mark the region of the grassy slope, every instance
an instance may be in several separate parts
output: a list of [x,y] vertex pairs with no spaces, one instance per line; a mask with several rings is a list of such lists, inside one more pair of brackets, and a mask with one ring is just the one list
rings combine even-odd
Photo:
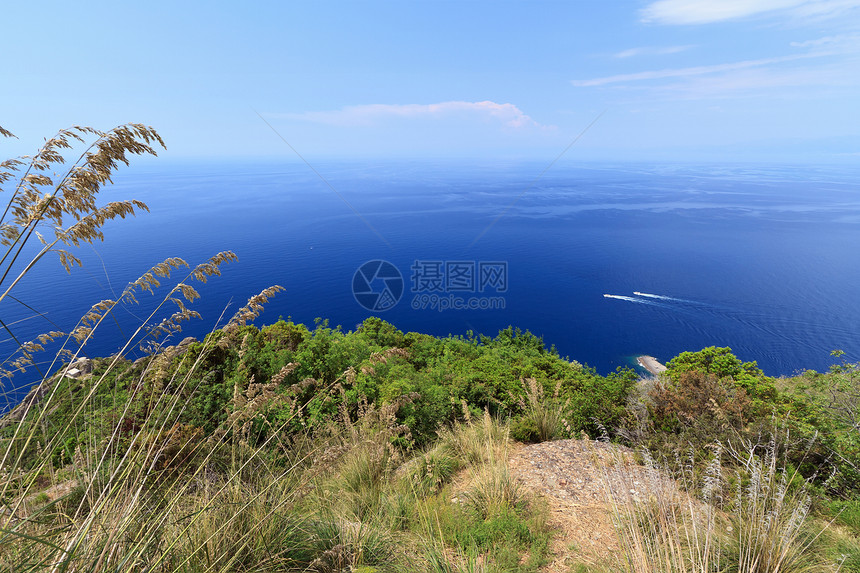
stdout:
[[[215,333],[180,354],[166,352],[133,365],[123,360],[96,360],[93,375],[85,380],[63,379],[24,421],[3,429],[5,521],[0,563],[17,570],[42,569],[57,561],[78,569],[121,569],[145,563],[157,570],[338,570],[366,566],[382,570],[535,570],[544,560],[549,534],[538,502],[519,490],[505,470],[505,444],[509,435],[529,441],[584,434],[595,437],[610,428],[633,445],[646,445],[655,456],[691,455],[694,491],[714,462],[708,447],[722,443],[726,478],[721,490],[726,499],[754,478],[740,456],[772,457],[770,480],[778,480],[778,467],[797,473],[788,490],[808,493],[814,510],[824,517],[844,508],[838,523],[803,553],[829,559],[856,546],[855,434],[842,413],[826,406],[833,392],[852,393],[855,371],[849,364],[829,374],[774,380],[720,348],[684,354],[671,361],[668,377],[645,393],[629,370],[603,377],[544,348],[542,340],[510,328],[493,338],[438,338],[400,331],[378,319],[368,319],[357,331],[345,333],[321,323],[314,329],[282,321],[259,330],[251,326]],[[470,475],[468,490],[454,495],[450,481],[457,471]]]

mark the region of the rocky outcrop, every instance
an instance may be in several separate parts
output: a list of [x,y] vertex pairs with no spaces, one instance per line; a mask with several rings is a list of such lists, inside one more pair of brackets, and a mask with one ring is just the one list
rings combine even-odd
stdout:
[[50,391],[53,387],[55,383],[63,377],[74,378],[83,378],[91,374],[93,367],[92,360],[85,357],[80,357],[74,362],[62,369],[56,374],[38,384],[33,386],[21,403],[14,408],[0,420],[0,429],[4,428],[23,419],[32,407],[38,405],[41,401]]
[[646,355],[636,357],[639,365],[650,373],[655,376],[667,370],[667,367],[661,363],[654,357]]

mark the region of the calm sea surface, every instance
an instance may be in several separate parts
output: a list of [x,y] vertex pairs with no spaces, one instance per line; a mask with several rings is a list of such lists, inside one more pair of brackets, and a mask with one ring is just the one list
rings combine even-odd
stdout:
[[[275,283],[287,289],[268,305],[260,323],[287,317],[311,325],[318,316],[349,330],[374,313],[404,330],[443,335],[473,332],[493,335],[510,324],[532,331],[566,355],[606,373],[644,353],[664,361],[681,352],[711,345],[730,346],[741,359],[754,360],[770,375],[790,374],[809,368],[824,371],[832,362],[829,351],[843,348],[852,360],[860,360],[860,169],[841,167],[710,166],[625,164],[557,165],[536,180],[544,164],[397,163],[315,164],[328,185],[303,164],[189,164],[125,168],[104,193],[105,200],[136,198],[149,204],[151,213],[108,225],[105,242],[79,251],[85,267],[66,275],[55,259],[47,258],[11,293],[43,314],[39,315],[11,300],[3,301],[0,313],[21,341],[58,326],[67,331],[94,301],[115,297],[127,283],[170,255],[182,257],[193,266],[221,250],[234,250],[240,261],[223,267],[223,274],[198,287],[203,297],[192,306],[204,316],[179,334],[201,337],[252,295]],[[156,299],[143,293],[140,306],[124,307],[83,353],[90,356],[112,354]],[[459,304],[490,308],[438,309]],[[12,351],[8,335],[0,347]],[[362,265],[377,259],[391,264]]]

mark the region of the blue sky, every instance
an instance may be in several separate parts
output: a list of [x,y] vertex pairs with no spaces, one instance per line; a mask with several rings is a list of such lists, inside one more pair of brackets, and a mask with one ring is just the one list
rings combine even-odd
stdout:
[[308,160],[395,157],[553,159],[599,116],[565,156],[565,160],[860,162],[860,0],[730,0],[402,1],[316,1],[258,3],[220,2],[59,3],[17,2],[4,5],[0,36],[4,62],[0,75],[0,124],[21,139],[2,142],[5,157],[31,152],[57,129],[79,123],[105,129],[128,121],[154,126],[168,143],[167,158],[293,157],[292,152],[266,122]]

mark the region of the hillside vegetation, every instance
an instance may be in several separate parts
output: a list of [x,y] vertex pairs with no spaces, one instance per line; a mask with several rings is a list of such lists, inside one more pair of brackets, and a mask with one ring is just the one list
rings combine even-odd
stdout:
[[[690,492],[726,509],[756,492],[764,504],[751,519],[759,529],[768,519],[794,521],[794,559],[804,567],[832,563],[855,547],[858,441],[849,406],[857,388],[856,365],[843,364],[826,374],[808,373],[792,379],[772,379],[721,347],[676,356],[664,378],[641,380],[630,369],[602,376],[587,367],[561,358],[530,333],[506,328],[497,337],[439,337],[403,332],[377,318],[368,318],[356,331],[344,332],[321,321],[314,329],[282,320],[261,329],[251,326],[215,331],[204,339],[132,363],[119,357],[94,360],[91,375],[55,379],[49,394],[18,423],[7,425],[0,434],[4,458],[2,564],[15,571],[61,566],[70,570],[145,568],[162,571],[375,570],[537,570],[545,561],[551,535],[539,498],[521,488],[505,468],[510,440],[535,441],[572,437],[609,439],[648,451],[643,461],[682,480]],[[835,516],[838,523],[810,543],[811,527]],[[635,521],[642,507],[618,505],[618,517]],[[805,507],[816,519],[790,512],[797,507]],[[720,550],[724,562],[731,557],[730,543]]]
[[[129,285],[116,300],[100,300],[68,333],[54,332],[20,343],[3,320],[0,325],[17,343],[16,353],[0,365],[3,387],[17,373],[39,369],[41,381],[21,404],[0,420],[0,569],[12,572],[43,571],[262,572],[266,571],[381,572],[539,571],[560,562],[546,499],[514,477],[508,459],[521,444],[569,438],[579,452],[594,447],[593,467],[604,483],[618,548],[607,561],[569,561],[570,570],[739,572],[860,571],[857,536],[860,531],[860,366],[840,361],[828,372],[775,379],[721,347],[681,353],[657,379],[641,379],[629,368],[606,375],[562,357],[533,334],[510,327],[493,336],[438,337],[402,331],[376,317],[347,333],[320,320],[313,328],[284,320],[259,328],[253,324],[278,285],[253,296],[226,325],[200,340],[178,340],[182,323],[198,315],[186,305],[200,296],[192,285],[205,282],[236,256],[227,250],[194,267],[179,258],[166,259]],[[13,181],[0,223],[0,241],[7,249],[0,262],[0,301],[10,299],[18,282],[50,252],[68,269],[78,263],[73,248],[101,239],[104,222],[147,209],[139,200],[98,204],[97,193],[129,155],[152,154],[162,139],[150,128],[132,123],[106,132],[81,127],[62,131],[33,156],[0,163],[0,185]],[[165,295],[114,357],[80,358],[94,332],[120,305],[131,304],[143,293]],[[64,167],[66,150],[90,137],[95,139],[70,167]],[[127,360],[134,348],[146,349],[145,358]],[[577,555],[575,539],[564,551]]]

